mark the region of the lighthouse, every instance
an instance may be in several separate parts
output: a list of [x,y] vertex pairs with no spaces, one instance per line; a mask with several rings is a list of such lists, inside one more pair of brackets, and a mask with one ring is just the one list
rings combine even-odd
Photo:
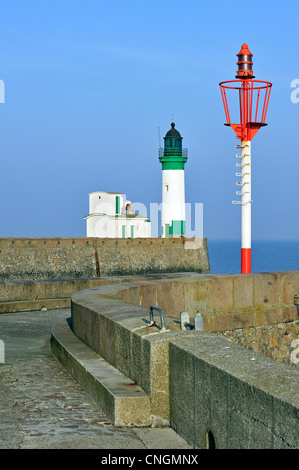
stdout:
[[159,159],[162,165],[162,199],[161,222],[161,234],[162,238],[185,236],[185,184],[184,167],[187,160],[187,149],[182,149],[182,136],[175,127],[175,123],[171,122],[171,128],[166,134],[164,138],[164,148],[159,148]]

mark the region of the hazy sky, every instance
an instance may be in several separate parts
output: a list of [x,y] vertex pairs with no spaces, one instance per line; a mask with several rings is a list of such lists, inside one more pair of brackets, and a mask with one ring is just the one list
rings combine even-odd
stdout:
[[161,203],[161,165],[158,159],[158,127],[162,138],[169,129],[173,114],[177,128],[184,138],[183,145],[190,153],[185,169],[187,203],[204,203],[204,236],[211,238],[240,239],[240,207],[231,203],[236,197],[236,138],[232,129],[224,126],[225,118],[218,82],[235,78],[237,55],[244,41],[252,51],[256,79],[272,81],[273,86],[267,119],[268,126],[260,130],[252,143],[252,236],[256,239],[299,239],[299,155],[297,139],[299,131],[299,104],[291,102],[291,82],[299,77],[298,2],[252,1],[248,3],[226,1],[202,2],[198,0],[173,1],[55,0],[1,0],[0,5],[0,79],[5,83],[5,103],[0,103],[0,153],[1,163],[0,208],[1,222],[0,237],[85,236],[86,232],[84,216],[88,215],[88,193],[99,190],[124,192],[132,202]]

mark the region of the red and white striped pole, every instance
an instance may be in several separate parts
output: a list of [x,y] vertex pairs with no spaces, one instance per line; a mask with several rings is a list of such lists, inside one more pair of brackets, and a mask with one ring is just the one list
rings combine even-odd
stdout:
[[[236,165],[241,168],[241,173],[235,174],[241,177],[241,182],[235,183],[242,188],[236,194],[241,196],[241,201],[232,201],[236,204],[241,204],[241,274],[251,273],[251,165],[251,140],[262,126],[266,126],[265,120],[271,91],[272,83],[254,79],[252,67],[253,64],[252,59],[253,55],[250,51],[245,42],[237,55],[238,59],[237,65],[238,65],[236,80],[221,82],[220,85],[226,118],[228,126],[232,127],[241,143],[241,145],[236,147],[241,148],[241,155],[236,156],[241,158],[241,163]],[[227,97],[227,93],[231,90],[235,90],[239,93],[240,116],[240,123],[231,122],[230,114]]]
[[[249,138],[250,133],[248,132],[247,125],[251,113],[250,104],[250,88],[248,85],[248,77],[252,77],[252,57],[248,47],[246,51],[243,44],[239,57],[238,66],[239,64],[238,76],[242,81],[242,85],[240,91],[240,106],[241,128],[241,160],[242,164],[241,179],[241,273],[251,273],[251,142]],[[250,64],[250,70],[244,68],[246,65]]]
[[251,273],[251,141],[241,141],[241,162],[242,168],[241,175],[241,273]]

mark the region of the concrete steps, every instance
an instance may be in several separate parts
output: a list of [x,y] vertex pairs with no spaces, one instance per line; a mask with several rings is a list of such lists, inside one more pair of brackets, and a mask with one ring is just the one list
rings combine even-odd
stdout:
[[51,347],[54,354],[93,399],[105,412],[114,425],[121,426],[147,427],[151,425],[153,421],[151,416],[150,397],[136,384],[106,361],[98,354],[78,339],[73,333],[70,326],[67,322],[62,322],[55,325],[52,330],[51,341]]

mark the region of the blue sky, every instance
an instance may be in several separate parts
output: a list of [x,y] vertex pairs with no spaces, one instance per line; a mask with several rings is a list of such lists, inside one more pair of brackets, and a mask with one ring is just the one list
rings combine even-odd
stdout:
[[172,115],[189,151],[185,174],[186,182],[186,203],[202,202],[204,206],[204,235],[211,239],[240,239],[240,207],[232,204],[236,189],[236,139],[233,130],[224,126],[225,118],[218,82],[234,79],[236,70],[236,55],[245,41],[253,53],[255,79],[272,81],[273,86],[267,119],[268,126],[260,130],[252,143],[252,239],[299,239],[298,192],[299,158],[297,138],[299,127],[299,105],[291,102],[291,80],[299,79],[298,52],[298,2],[251,1],[243,15],[240,2],[213,2],[164,0],[147,2],[134,1],[68,0],[1,0],[0,5],[0,78],[5,84],[5,103],[0,105],[0,142],[1,176],[0,195],[1,237],[85,236],[85,222],[83,218],[88,212],[88,193],[99,190],[124,192],[131,201],[148,204],[161,202],[161,165],[158,159],[158,127],[162,138],[170,127]]

